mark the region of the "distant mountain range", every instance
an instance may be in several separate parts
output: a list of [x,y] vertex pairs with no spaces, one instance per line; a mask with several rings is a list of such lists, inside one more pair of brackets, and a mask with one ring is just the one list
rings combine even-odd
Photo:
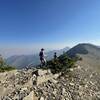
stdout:
[[[47,60],[51,60],[53,58],[54,52],[57,52],[58,57],[59,56],[62,54],[64,53],[62,52],[66,52],[69,57],[76,57],[74,56],[79,55],[82,59],[82,61],[80,61],[76,62],[80,64],[80,65],[93,68],[95,70],[100,71],[100,47],[98,46],[92,45],[94,44],[82,43],[84,44],[79,44],[70,49],[69,47],[63,48],[65,49],[58,50],[54,50],[46,53],[47,57],[46,58]],[[34,54],[36,55],[23,55],[17,56],[19,55],[12,56],[6,59],[6,62],[11,65],[16,66],[16,68],[23,68],[31,64],[34,66],[38,65],[39,64],[40,64],[39,58],[39,54]]]
[[[6,59],[6,63],[10,65],[15,66],[17,68],[23,68],[31,64],[34,66],[38,65],[39,63],[40,65],[39,54],[34,54],[36,55],[15,55],[10,57]],[[57,52],[57,56],[61,56],[60,55],[64,53],[62,52],[66,52],[71,48],[67,47],[59,50],[55,50],[45,53],[46,54],[46,58],[47,60],[51,60],[53,58],[54,52]]]
[[78,56],[82,57],[82,61],[79,61],[78,63],[83,66],[90,67],[95,70],[98,71],[100,71],[100,47],[90,44],[88,44],[82,43],[84,44],[79,44],[72,48],[68,51],[67,50],[67,55],[71,57],[75,57],[76,55],[80,55]]

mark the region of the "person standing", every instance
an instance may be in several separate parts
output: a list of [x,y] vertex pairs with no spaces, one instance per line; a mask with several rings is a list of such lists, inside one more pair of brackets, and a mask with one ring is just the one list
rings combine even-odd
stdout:
[[46,61],[44,51],[44,49],[42,48],[39,54],[41,63],[41,67],[42,66],[46,65]]
[[57,58],[57,53],[55,51],[54,56],[54,60],[58,59]]

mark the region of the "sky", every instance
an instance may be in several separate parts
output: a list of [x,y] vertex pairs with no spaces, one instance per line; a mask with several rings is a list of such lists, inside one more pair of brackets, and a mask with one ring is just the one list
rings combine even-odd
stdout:
[[92,43],[96,45],[100,45],[100,0],[0,0],[0,53],[5,56],[10,56],[16,54],[29,54],[38,52],[42,47],[46,49],[47,50],[58,49],[63,48],[67,46],[72,47],[78,44],[79,43]]

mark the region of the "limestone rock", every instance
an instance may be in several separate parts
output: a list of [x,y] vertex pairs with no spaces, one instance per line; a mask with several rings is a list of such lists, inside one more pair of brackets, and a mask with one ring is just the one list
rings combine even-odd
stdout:
[[38,97],[36,97],[33,90],[29,95],[24,98],[23,100],[38,100]]

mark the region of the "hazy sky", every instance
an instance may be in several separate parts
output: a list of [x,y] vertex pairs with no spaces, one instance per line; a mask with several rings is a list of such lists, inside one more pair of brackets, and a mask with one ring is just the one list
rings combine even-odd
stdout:
[[0,52],[4,55],[22,54],[27,53],[32,53],[37,51],[42,47],[50,49],[55,49],[62,48],[68,46],[73,46],[81,42],[81,43],[86,42],[92,43],[98,45],[100,44],[100,0],[0,0]]

